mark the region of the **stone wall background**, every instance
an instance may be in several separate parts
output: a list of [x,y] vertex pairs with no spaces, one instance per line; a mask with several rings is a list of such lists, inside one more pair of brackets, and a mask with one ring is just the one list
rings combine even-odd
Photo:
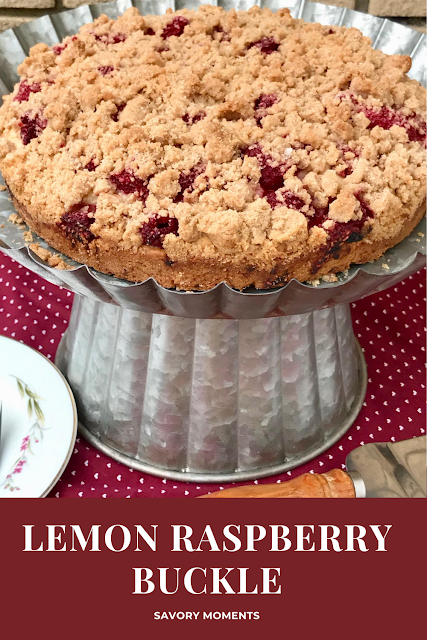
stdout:
[[[426,0],[331,0],[325,3],[368,12],[374,15],[390,18],[420,31],[426,32]],[[68,9],[72,9],[84,4],[102,4],[102,0],[0,0],[0,31],[13,27],[48,13],[53,13]]]

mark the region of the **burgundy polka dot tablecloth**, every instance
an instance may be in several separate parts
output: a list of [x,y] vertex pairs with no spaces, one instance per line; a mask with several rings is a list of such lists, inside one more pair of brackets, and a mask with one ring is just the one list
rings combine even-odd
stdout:
[[[352,305],[354,327],[367,361],[369,379],[366,400],[356,421],[344,437],[326,452],[294,470],[259,482],[282,482],[305,472],[322,472],[342,466],[349,451],[358,446],[373,441],[396,441],[425,434],[425,269],[395,287],[369,297]],[[73,297],[70,292],[50,284],[4,255],[0,253],[0,334],[13,338],[37,349],[49,359],[53,359],[61,337],[66,330]],[[105,498],[122,497],[194,497],[229,485],[197,485],[158,478],[130,469],[100,453],[79,436],[72,457],[63,475],[49,497],[101,497]]]

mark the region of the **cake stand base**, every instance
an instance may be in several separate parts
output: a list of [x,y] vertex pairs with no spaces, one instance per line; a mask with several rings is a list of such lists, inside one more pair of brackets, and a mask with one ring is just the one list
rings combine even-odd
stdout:
[[257,320],[197,320],[142,313],[76,296],[68,329],[58,349],[56,364],[68,379],[76,398],[82,435],[104,453],[128,466],[150,474],[182,481],[210,483],[240,481],[268,476],[297,467],[329,448],[347,431],[360,411],[366,393],[367,377],[365,360],[353,332],[349,307],[345,305],[301,315]]

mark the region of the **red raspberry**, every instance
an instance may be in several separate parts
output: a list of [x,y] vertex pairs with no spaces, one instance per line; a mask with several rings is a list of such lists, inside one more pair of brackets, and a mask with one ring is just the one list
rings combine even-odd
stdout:
[[90,230],[90,227],[95,221],[94,215],[96,211],[96,205],[88,204],[82,202],[72,206],[69,211],[62,215],[61,220],[58,225],[70,239],[83,243],[89,243],[96,238]]
[[48,123],[46,119],[42,118],[40,114],[33,115],[29,112],[25,112],[21,117],[19,125],[20,127],[20,134],[23,144],[26,145],[30,143],[30,141],[38,137],[47,126]]
[[102,66],[98,67],[98,71],[104,76],[105,76],[114,71],[114,67],[109,65],[105,65],[107,66]]
[[[404,128],[406,130],[409,140],[412,142],[426,143],[426,122],[422,117],[416,114],[408,116],[395,109],[384,105],[378,108],[365,105],[359,103],[356,96],[350,94],[350,99],[355,106],[357,111],[362,111],[370,121],[369,130],[377,126],[382,128],[388,130],[394,125]],[[342,100],[344,96],[339,95]]]
[[92,158],[84,168],[85,169],[90,172],[96,171],[95,170],[98,165],[96,164],[95,163],[93,159]]
[[331,198],[328,203],[327,207],[314,207],[314,214],[307,217],[308,227],[310,229],[315,226],[321,226],[328,218],[329,205],[335,200],[335,198]]
[[373,211],[367,203],[364,197],[362,192],[359,192],[354,194],[357,200],[358,200],[363,214],[362,219],[363,222],[370,218],[374,218],[374,213]]
[[278,163],[270,156],[265,154],[258,142],[245,150],[243,154],[257,158],[261,173],[259,183],[261,197],[266,198],[272,208],[279,206],[283,202],[291,208],[301,208],[305,203],[301,200],[301,206],[299,206],[300,197],[288,191],[280,191],[284,185],[284,175],[288,169],[292,166],[292,161],[289,160],[283,163]]
[[95,35],[95,39],[104,43],[108,45],[113,44],[117,44],[123,42],[127,39],[127,35],[120,33],[112,33],[108,34],[100,35]]
[[123,103],[119,105],[118,105],[115,113],[111,115],[111,118],[114,120],[112,121],[118,122],[119,117],[121,112],[123,111],[126,106],[127,103]]
[[[336,222],[332,229],[328,230],[329,238],[329,242],[332,246],[337,243],[360,241],[363,237],[362,233],[366,220],[374,218],[374,213],[364,198],[361,192],[355,194],[356,199],[359,201],[362,214],[361,219],[355,220],[351,220],[345,223]],[[321,226],[328,218],[329,205],[336,199],[331,197],[327,207],[319,208],[315,208],[315,214],[308,218],[308,228],[310,229],[315,226]]]
[[249,49],[253,47],[259,48],[261,52],[267,55],[269,55],[274,52],[278,50],[279,44],[271,37],[264,37],[259,40],[250,43],[247,48]]
[[162,39],[166,39],[172,36],[176,36],[178,37],[182,35],[186,26],[190,23],[185,17],[181,16],[177,16],[165,27],[161,35]]
[[278,97],[274,94],[261,94],[255,101],[255,106],[254,104],[255,112],[255,117],[257,125],[261,127],[261,121],[267,114],[267,110],[278,101]]
[[206,113],[203,111],[199,112],[193,116],[191,116],[187,113],[186,113],[182,116],[182,120],[187,124],[190,126],[200,121],[206,117]]
[[291,209],[300,210],[305,204],[304,200],[295,193],[288,190],[281,189],[283,190],[271,191],[264,192],[263,196],[268,202],[273,209],[282,206],[286,206]]
[[256,157],[261,171],[261,175],[259,183],[264,192],[276,191],[283,187],[283,176],[289,165],[278,164],[269,156],[265,154],[260,145],[257,143],[247,148],[244,153],[250,157]]
[[197,177],[201,175],[205,172],[206,168],[206,163],[201,160],[198,164],[191,168],[189,172],[185,173],[181,173],[179,177],[179,183],[181,191],[175,196],[174,201],[176,203],[183,202],[185,193],[192,193],[194,190],[194,183]]
[[278,192],[283,200],[285,205],[289,208],[296,210],[299,210],[306,205],[303,199],[295,193],[288,190]]
[[400,119],[397,114],[393,112],[385,106],[378,109],[363,107],[362,110],[370,121],[369,130],[377,126],[388,130],[395,124],[401,125]]
[[348,145],[337,145],[342,154],[342,161],[346,164],[346,168],[339,173],[340,177],[346,177],[353,173],[353,165],[354,159],[348,159],[345,157],[345,153],[352,152],[356,158],[360,156],[360,150],[351,149]]
[[144,204],[149,194],[148,183],[151,177],[144,179],[137,177],[131,170],[124,170],[119,173],[110,175],[109,178],[110,182],[115,186],[117,190],[125,194],[135,194]]
[[169,216],[164,216],[152,215],[147,222],[143,223],[140,229],[140,232],[144,245],[148,245],[162,248],[164,237],[169,234],[178,235],[178,220]]
[[[329,255],[334,254],[338,258],[341,245],[345,243],[360,242],[366,234],[365,223],[374,217],[374,213],[364,198],[361,192],[354,194],[360,204],[362,215],[361,219],[357,220],[351,220],[346,223],[335,222],[334,228],[328,230],[328,239],[324,248],[323,255],[312,267],[312,274],[316,273],[324,263]],[[322,208],[316,208],[314,216],[308,219],[308,228],[315,226],[320,226],[328,217],[328,213],[329,205],[333,202],[334,198],[329,201],[328,207]]]
[[385,106],[383,106],[379,109],[362,108],[363,111],[370,121],[369,130],[377,126],[387,130],[396,125],[405,129],[410,141],[425,142],[426,138],[426,124],[419,115],[411,118],[395,111]]
[[224,30],[220,25],[216,25],[213,29],[212,33],[215,34],[217,33],[220,34],[220,41],[230,41],[231,37],[229,33]]
[[53,46],[52,49],[52,50],[55,54],[56,55],[60,55],[65,49],[68,45],[67,43],[63,44],[58,44]]
[[266,109],[270,107],[278,101],[277,95],[273,94],[261,94],[255,101],[255,108],[256,110],[261,109]]
[[112,38],[114,44],[121,43],[119,42],[124,42],[127,38],[128,37],[124,34],[114,34]]
[[21,103],[28,100],[31,93],[37,93],[41,91],[41,87],[40,83],[35,82],[30,84],[27,80],[23,80],[20,84],[16,95],[13,100]]

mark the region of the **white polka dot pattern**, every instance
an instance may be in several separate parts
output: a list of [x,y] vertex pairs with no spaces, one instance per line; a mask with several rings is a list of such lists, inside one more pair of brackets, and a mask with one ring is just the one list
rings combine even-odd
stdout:
[[[353,426],[341,440],[322,455],[292,471],[259,482],[281,482],[305,472],[324,472],[333,468],[344,468],[345,456],[355,447],[374,441],[397,441],[425,434],[425,269],[392,288],[351,305],[355,331],[363,349],[368,367],[368,390],[362,410]],[[1,253],[0,258],[0,334],[11,337],[37,349],[47,357],[53,359],[61,337],[66,329],[72,302],[72,294],[43,280]],[[49,497],[100,497],[107,498],[156,497],[193,497],[232,485],[196,485],[158,478],[130,469],[98,452],[82,438],[78,437],[70,463]]]

